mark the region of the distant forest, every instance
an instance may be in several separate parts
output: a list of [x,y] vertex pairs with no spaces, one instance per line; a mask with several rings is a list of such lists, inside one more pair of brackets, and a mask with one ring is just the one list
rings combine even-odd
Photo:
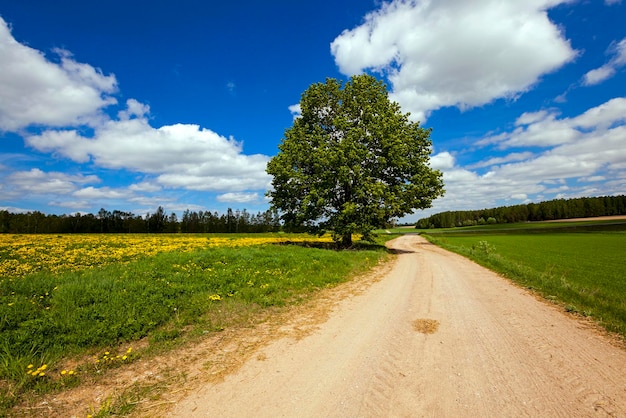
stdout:
[[626,195],[619,196],[577,198],[571,199],[560,199],[543,202],[478,210],[442,212],[420,220],[416,223],[416,228],[422,229],[459,227],[486,224],[495,224],[540,221],[619,215],[626,215]]
[[[180,219],[175,213],[169,214],[160,206],[155,212],[141,216],[117,210],[109,211],[103,208],[96,214],[48,215],[38,211],[23,213],[11,213],[5,210],[0,211],[0,233],[26,234],[31,233],[220,233],[251,233],[276,232],[283,229],[278,214],[274,211],[268,211],[252,214],[245,210],[233,210],[229,208],[226,213],[186,210]],[[626,195],[619,196],[580,198],[566,200],[560,199],[543,202],[478,210],[442,212],[417,221],[416,228],[420,229],[471,226],[485,224],[495,224],[619,215],[626,215]]]
[[0,233],[26,234],[31,233],[176,233],[255,233],[280,231],[281,225],[277,213],[272,211],[260,212],[256,214],[252,214],[245,211],[228,209],[224,215],[217,212],[202,211],[194,212],[187,210],[183,213],[181,220],[174,212],[168,215],[163,208],[159,207],[154,214],[147,213],[144,217],[117,210],[112,212],[102,209],[96,214],[47,215],[37,211],[24,213],[11,213],[5,210],[0,211]]

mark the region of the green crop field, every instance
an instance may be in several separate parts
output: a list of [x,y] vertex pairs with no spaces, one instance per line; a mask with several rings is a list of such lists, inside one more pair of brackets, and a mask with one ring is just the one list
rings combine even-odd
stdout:
[[[545,297],[563,304],[567,310],[592,317],[609,330],[626,337],[626,233],[622,223],[621,231],[593,232],[597,224],[579,225],[577,230],[573,225],[558,226],[542,224],[543,229],[521,230],[511,226],[507,228],[495,228],[490,231],[449,231],[425,235],[431,242],[468,257],[483,265],[500,273],[526,287],[535,290]],[[614,226],[610,229],[621,229]]]

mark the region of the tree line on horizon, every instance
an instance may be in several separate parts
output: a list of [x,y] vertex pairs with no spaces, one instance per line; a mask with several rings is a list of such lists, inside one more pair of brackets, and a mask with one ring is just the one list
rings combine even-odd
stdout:
[[430,217],[421,219],[417,222],[415,227],[419,229],[447,228],[479,225],[543,221],[578,218],[622,215],[626,215],[626,194],[617,196],[587,197],[567,199],[558,199],[542,202],[498,207],[489,209],[458,211],[448,211],[432,215]]
[[148,213],[144,216],[118,210],[110,211],[103,208],[96,214],[66,214],[62,215],[46,214],[38,211],[23,213],[11,213],[6,210],[0,211],[0,233],[26,234],[31,233],[185,233],[252,233],[275,232],[281,230],[281,224],[277,212],[270,210],[253,214],[245,210],[234,210],[230,208],[224,213],[205,211],[195,211],[185,210],[181,218],[174,213],[169,214],[160,206],[154,213]]

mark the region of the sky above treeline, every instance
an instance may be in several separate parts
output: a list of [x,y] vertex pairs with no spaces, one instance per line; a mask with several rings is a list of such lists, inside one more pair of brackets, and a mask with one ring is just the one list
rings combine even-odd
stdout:
[[430,165],[443,171],[446,193],[428,209],[403,218],[407,223],[440,211],[489,208],[562,198],[626,194],[626,1],[614,0],[404,0],[391,2],[342,0],[145,1],[22,0],[0,2],[0,208],[14,212],[37,211],[52,214],[122,210],[142,215],[164,206],[167,213],[204,210],[225,212],[227,208],[265,211],[269,205],[265,195],[271,181],[264,168],[297,114],[300,96],[310,85],[330,77],[345,80],[364,71],[386,81],[390,95],[415,121],[432,130],[433,152]]

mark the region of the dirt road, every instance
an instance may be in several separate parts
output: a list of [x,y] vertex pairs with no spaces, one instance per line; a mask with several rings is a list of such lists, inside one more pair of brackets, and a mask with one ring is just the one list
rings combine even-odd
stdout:
[[616,347],[592,328],[544,303],[492,273],[461,257],[433,246],[418,236],[404,236],[390,243],[400,253],[392,270],[363,293],[343,300],[337,305],[327,321],[303,339],[281,338],[263,348],[237,371],[218,383],[207,384],[178,403],[168,416],[191,417],[240,417],[383,416],[387,417],[520,416],[564,417],[587,416],[626,416],[626,351]]

